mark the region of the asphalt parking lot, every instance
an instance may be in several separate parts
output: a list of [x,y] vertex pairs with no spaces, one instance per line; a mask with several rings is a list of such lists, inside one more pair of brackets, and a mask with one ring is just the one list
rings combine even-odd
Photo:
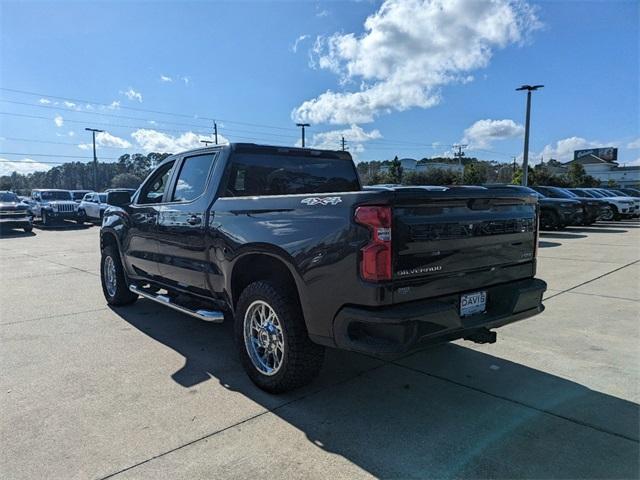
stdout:
[[7,479],[29,478],[346,478],[639,478],[640,326],[640,222],[608,222],[541,235],[538,275],[549,283],[543,315],[499,329],[497,344],[478,345],[463,341],[442,345],[389,363],[348,352],[328,351],[322,376],[307,388],[282,396],[270,396],[250,384],[236,357],[228,324],[212,326],[141,299],[132,308],[110,309],[103,299],[99,278],[98,227],[34,231],[34,235],[4,235],[0,238],[1,444],[0,474]]

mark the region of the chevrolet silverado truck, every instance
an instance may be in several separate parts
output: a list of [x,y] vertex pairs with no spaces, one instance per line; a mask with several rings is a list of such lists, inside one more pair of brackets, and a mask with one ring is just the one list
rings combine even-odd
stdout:
[[408,187],[363,189],[349,152],[238,144],[197,149],[172,156],[160,163],[135,193],[113,192],[100,231],[102,289],[107,302],[114,307],[130,304],[142,297],[205,321],[220,323],[226,318],[234,323],[234,334],[242,364],[252,381],[267,392],[279,393],[309,383],[321,369],[325,346],[390,357],[429,344],[463,338],[483,344],[496,341],[495,328],[541,313],[545,281],[535,278],[539,211],[536,197],[516,191],[494,191],[481,187]]

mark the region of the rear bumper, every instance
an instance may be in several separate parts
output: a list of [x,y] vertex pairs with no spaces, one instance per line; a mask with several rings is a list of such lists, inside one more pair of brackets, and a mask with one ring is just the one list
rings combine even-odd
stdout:
[[542,296],[546,289],[546,283],[539,279],[531,278],[475,290],[487,290],[487,312],[466,317],[460,317],[459,310],[460,294],[447,295],[442,297],[405,303],[383,308],[369,308],[358,306],[346,306],[339,311],[334,320],[334,341],[339,348],[379,355],[394,355],[410,351],[427,344],[453,340],[471,335],[480,329],[492,329],[530,317],[543,311]]

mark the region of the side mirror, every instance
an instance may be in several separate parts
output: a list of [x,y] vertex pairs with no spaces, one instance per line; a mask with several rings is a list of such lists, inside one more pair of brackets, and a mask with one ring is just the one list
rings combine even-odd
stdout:
[[118,191],[116,192],[109,192],[107,195],[107,199],[106,204],[122,208],[131,204],[131,196],[130,192],[124,191]]

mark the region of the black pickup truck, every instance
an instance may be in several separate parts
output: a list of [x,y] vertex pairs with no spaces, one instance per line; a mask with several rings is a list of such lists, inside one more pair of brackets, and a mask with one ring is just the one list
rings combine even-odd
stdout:
[[141,296],[206,321],[219,322],[232,317],[240,356],[248,375],[260,387],[271,392],[282,392],[309,382],[320,370],[325,346],[379,355],[395,355],[432,343],[463,338],[482,343],[496,341],[492,329],[541,313],[545,282],[535,278],[538,228],[537,198],[517,191],[493,191],[480,187],[410,187],[362,189],[351,155],[345,152],[239,144],[233,144],[175,154],[162,162],[133,195],[121,191],[112,196],[101,227],[101,276],[104,296],[112,306],[130,304]]

